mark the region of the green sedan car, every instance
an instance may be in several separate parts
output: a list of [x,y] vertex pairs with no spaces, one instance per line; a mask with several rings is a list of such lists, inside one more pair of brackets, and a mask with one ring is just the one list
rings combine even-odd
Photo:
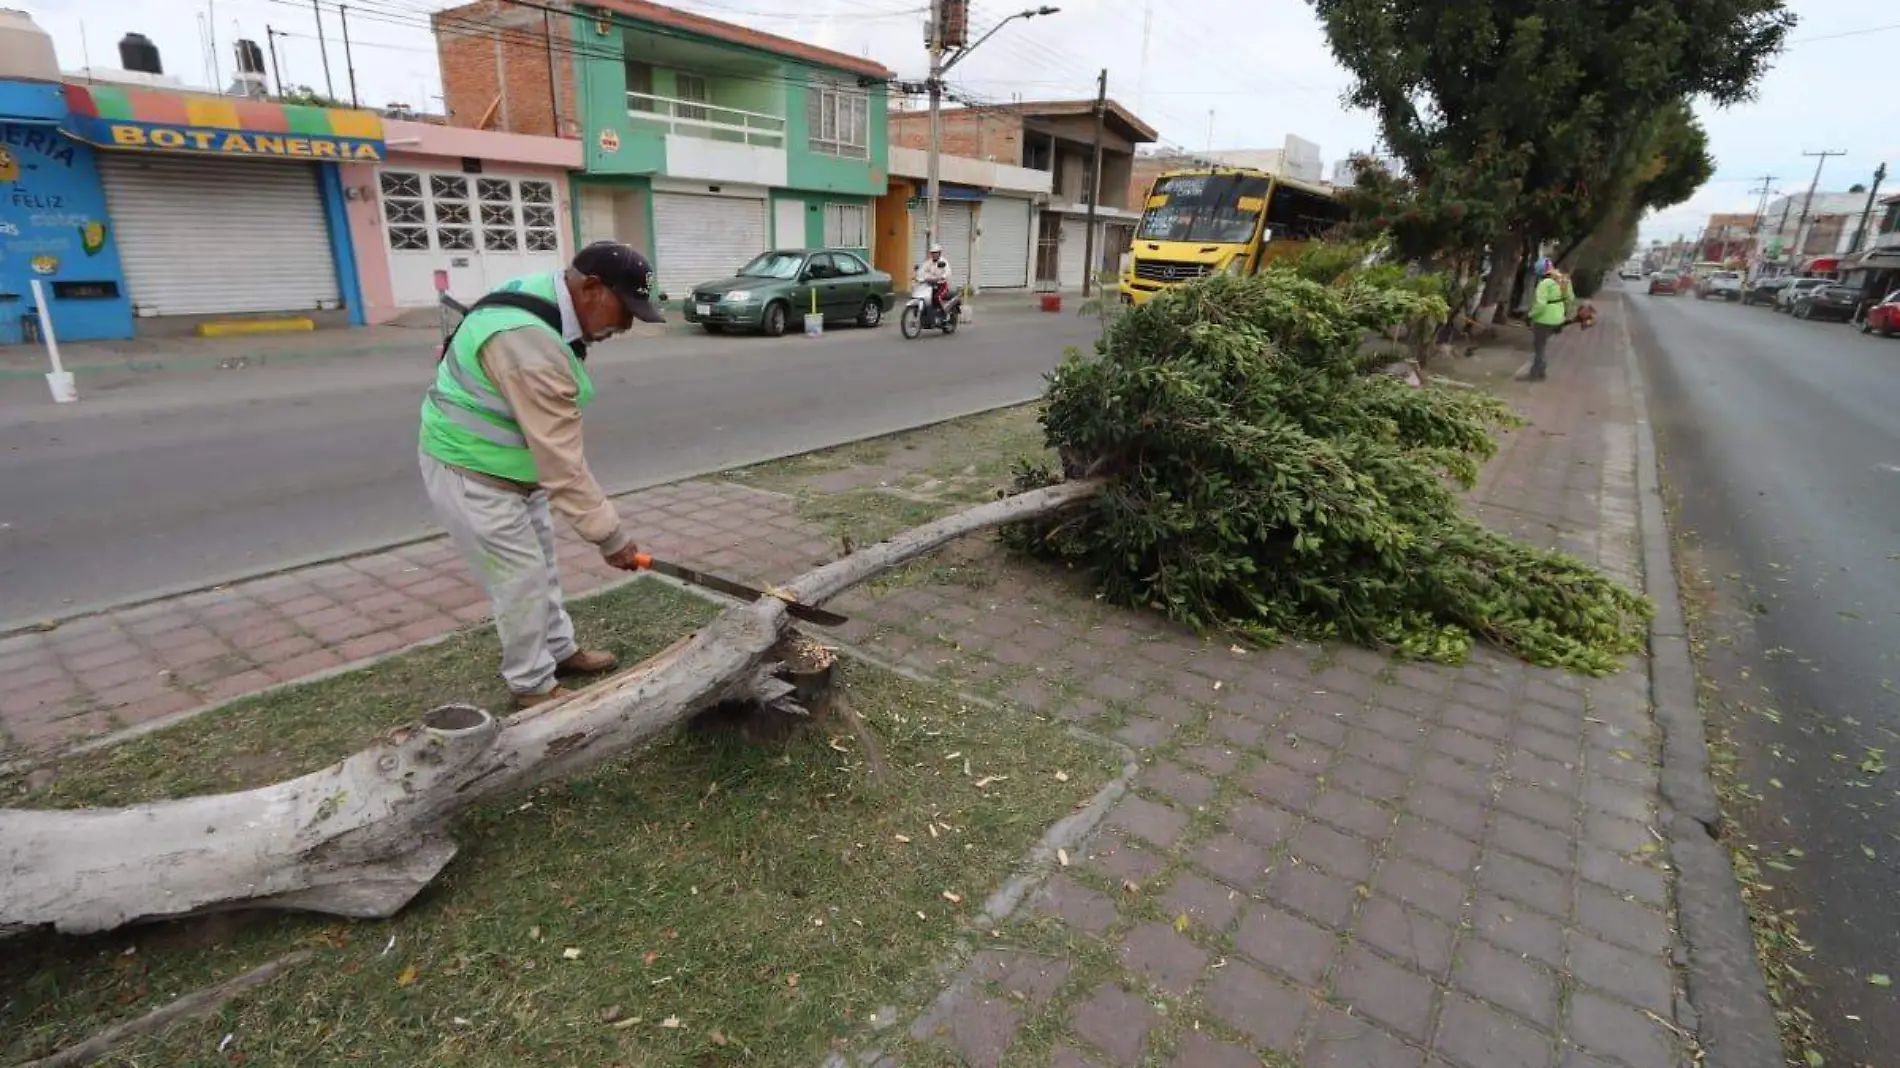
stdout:
[[895,303],[891,275],[873,268],[854,252],[822,249],[790,249],[765,252],[741,268],[734,277],[693,286],[685,303],[684,318],[711,333],[754,329],[772,337],[782,335],[789,326],[802,325],[815,306],[827,324],[851,322],[875,328]]

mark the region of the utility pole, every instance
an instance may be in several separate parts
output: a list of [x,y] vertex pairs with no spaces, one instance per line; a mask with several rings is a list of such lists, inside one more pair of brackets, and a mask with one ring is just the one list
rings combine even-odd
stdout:
[[1098,95],[1096,100],[1089,196],[1087,206],[1085,237],[1085,259],[1082,294],[1085,299],[1091,294],[1095,267],[1095,247],[1097,208],[1102,183],[1101,176],[1106,100],[1106,69],[1102,69],[1098,77]]
[[355,75],[347,21],[347,5],[339,5],[342,37],[345,51],[346,65],[349,81],[351,103],[352,107],[360,106]]
[[[1011,21],[1058,13],[1059,8],[1047,5],[1013,14],[1000,20],[973,43],[967,43],[967,0],[931,0],[926,42],[930,57],[930,72],[927,86],[929,97],[929,143],[927,153],[927,212],[926,245],[939,243],[940,185],[941,103],[944,86],[943,77],[953,67]],[[946,9],[952,5],[960,5],[956,39],[946,39],[944,33]],[[956,54],[946,60],[945,53],[950,48],[956,48]],[[974,278],[975,264],[969,265]]]
[[1756,258],[1761,258],[1762,246],[1760,238],[1769,196],[1773,190],[1773,184],[1779,176],[1764,175],[1760,177],[1761,186],[1750,191],[1761,194],[1750,234]]
[[315,18],[321,57],[324,69],[326,95],[334,100],[334,89],[327,57],[327,43],[321,19],[321,12],[318,0],[312,0],[313,16]]
[[943,28],[943,0],[931,0],[929,33],[927,45],[930,58],[930,70],[927,86],[929,105],[929,144],[927,158],[927,196],[926,255],[929,247],[939,241],[941,112],[944,67]]
[[1859,252],[1868,227],[1879,190],[1887,172],[1885,162],[1879,165],[1874,173],[1872,186],[1851,246],[1848,251],[1850,254]]
[[1142,31],[1138,79],[1135,102],[1135,110],[1138,115],[1143,112],[1145,105],[1145,95],[1149,69],[1149,52],[1152,18],[1152,0],[1144,0]]
[[272,74],[276,89],[276,95],[281,99],[283,92],[281,75],[275,45],[275,33],[274,28],[267,24],[267,43],[271,58]]
[[1835,156],[1842,156],[1847,153],[1843,150],[1829,150],[1817,152],[1803,152],[1802,155],[1808,157],[1818,157],[1815,174],[1805,199],[1803,210],[1797,225],[1797,252],[1805,244],[1801,230],[1809,224],[1811,206],[1826,159]]

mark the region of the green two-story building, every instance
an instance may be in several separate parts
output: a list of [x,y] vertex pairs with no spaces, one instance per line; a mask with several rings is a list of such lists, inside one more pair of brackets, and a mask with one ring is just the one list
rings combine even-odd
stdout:
[[753,255],[770,247],[831,246],[872,253],[872,200],[887,190],[886,84],[894,73],[875,62],[640,0],[609,0],[574,7],[571,18],[546,20],[543,11],[484,0],[434,16],[452,122],[583,139],[585,168],[574,176],[573,217],[579,244],[606,237],[627,241],[653,257],[661,287],[677,298],[691,284],[729,275]]

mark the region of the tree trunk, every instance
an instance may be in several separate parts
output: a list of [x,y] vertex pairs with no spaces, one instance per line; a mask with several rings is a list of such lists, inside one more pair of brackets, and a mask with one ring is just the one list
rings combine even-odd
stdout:
[[1487,325],[1503,321],[1500,311],[1510,294],[1512,283],[1522,267],[1521,245],[1514,234],[1510,239],[1494,245],[1492,267],[1484,286],[1475,318],[1480,324]]
[[[445,705],[336,764],[289,781],[237,793],[195,797],[117,809],[0,811],[0,935],[47,923],[64,932],[88,934],[135,922],[241,908],[277,908],[366,918],[391,916],[428,885],[457,852],[450,830],[456,816],[479,801],[582,770],[636,748],[700,710],[731,700],[788,701],[791,687],[774,677],[781,645],[792,633],[783,601],[772,597],[726,609],[701,631],[614,677],[561,702],[536,707],[499,721],[471,705]],[[874,576],[972,532],[1080,506],[1101,486],[1082,479],[999,500],[933,522],[809,572],[778,592],[790,600],[819,604]]]

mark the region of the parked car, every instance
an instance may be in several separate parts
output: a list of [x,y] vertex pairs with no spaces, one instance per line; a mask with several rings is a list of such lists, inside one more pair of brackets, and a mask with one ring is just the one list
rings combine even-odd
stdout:
[[1787,313],[1792,312],[1795,299],[1812,290],[1833,284],[1832,279],[1820,278],[1804,278],[1793,278],[1776,296],[1775,311]]
[[1703,282],[1698,291],[1698,299],[1720,298],[1731,301],[1739,300],[1742,293],[1742,275],[1736,271],[1718,271],[1709,275]]
[[1647,292],[1650,295],[1662,294],[1667,295],[1674,295],[1678,293],[1681,282],[1680,272],[1675,269],[1665,269],[1650,276]]
[[1869,308],[1861,324],[1861,332],[1876,334],[1883,337],[1890,337],[1900,334],[1900,289],[1889,294],[1880,302]]
[[1774,305],[1778,294],[1793,280],[1787,276],[1774,276],[1759,279],[1745,288],[1741,300],[1743,305],[1762,304]]
[[1795,298],[1791,311],[1794,317],[1800,319],[1828,319],[1846,322],[1851,319],[1862,297],[1859,288],[1840,285],[1830,284],[1811,288]]
[[764,252],[741,268],[734,276],[693,286],[684,308],[684,318],[713,334],[733,330],[756,330],[773,337],[783,334],[789,325],[803,322],[815,306],[825,322],[854,322],[863,327],[876,327],[895,302],[890,274],[872,268],[854,252],[824,249],[785,249]]

